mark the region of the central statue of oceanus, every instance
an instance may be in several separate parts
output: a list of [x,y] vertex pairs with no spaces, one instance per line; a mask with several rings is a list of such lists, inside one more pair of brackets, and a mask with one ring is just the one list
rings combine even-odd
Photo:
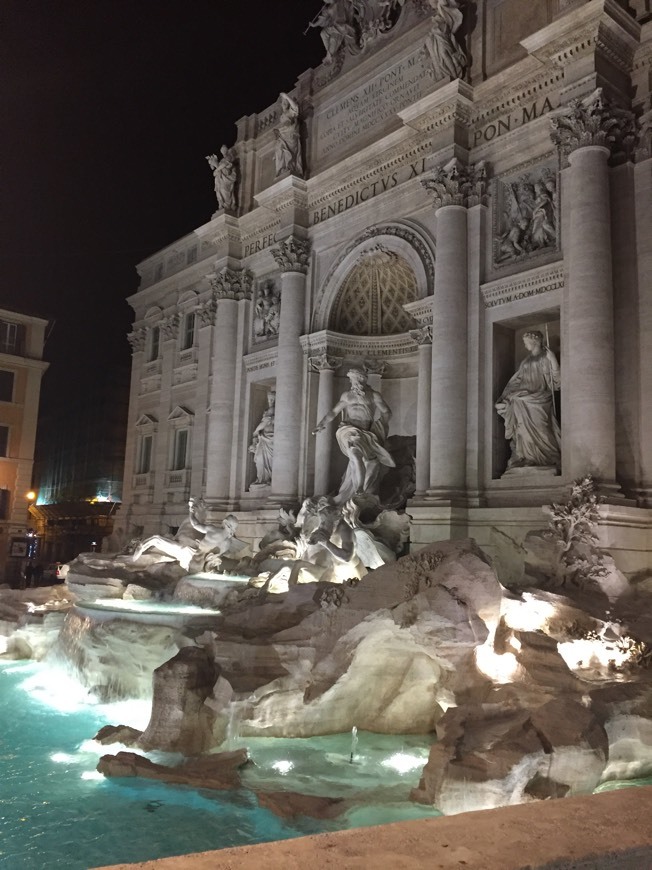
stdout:
[[341,413],[341,420],[336,433],[337,442],[342,452],[348,459],[348,465],[339,490],[333,500],[335,504],[343,504],[356,495],[377,494],[382,466],[395,468],[395,463],[385,445],[391,411],[380,394],[367,385],[367,375],[358,369],[351,369],[347,374],[351,384],[351,389],[343,393],[335,407],[320,420],[313,432],[313,436],[321,431]]

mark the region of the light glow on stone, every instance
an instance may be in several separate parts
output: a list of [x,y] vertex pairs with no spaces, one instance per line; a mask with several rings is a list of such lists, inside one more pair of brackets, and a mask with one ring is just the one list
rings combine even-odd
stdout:
[[397,752],[382,761],[381,766],[392,769],[402,774],[410,773],[415,770],[423,768],[424,764],[424,759],[417,756],[402,752]]
[[272,763],[272,769],[273,769],[282,775],[286,775],[294,768],[294,764],[288,760],[280,760]]
[[531,593],[523,592],[520,600],[503,598],[502,611],[508,625],[513,629],[521,631],[532,632],[543,630],[547,624],[556,614],[556,608],[552,603],[536,599]]
[[558,650],[568,667],[572,670],[594,667],[597,665],[603,668],[619,667],[626,663],[630,656],[630,651],[617,646],[601,638],[596,639],[579,639],[558,643]]
[[485,644],[476,648],[475,653],[476,665],[479,671],[487,676],[493,681],[500,684],[504,684],[513,682],[519,670],[519,665],[514,653],[505,653],[501,655],[497,654],[493,649],[493,639],[491,636]]

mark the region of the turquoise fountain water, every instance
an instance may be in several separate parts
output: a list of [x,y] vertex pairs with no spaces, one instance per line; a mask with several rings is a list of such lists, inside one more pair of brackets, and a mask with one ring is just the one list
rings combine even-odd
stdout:
[[350,765],[351,735],[345,734],[307,740],[247,740],[255,764],[245,770],[243,785],[277,791],[288,790],[342,797],[355,802],[346,814],[331,822],[302,818],[289,824],[259,806],[253,792],[245,788],[230,792],[211,792],[168,786],[145,780],[105,780],[95,769],[99,755],[116,747],[102,748],[89,739],[103,724],[122,722],[144,727],[150,714],[148,701],[98,706],[63,672],[33,663],[0,663],[0,867],[15,870],[64,867],[73,870],[121,862],[130,862],[293,837],[311,833],[438,814],[407,802],[408,791],[416,783],[428,752],[428,738],[360,734],[360,748]]

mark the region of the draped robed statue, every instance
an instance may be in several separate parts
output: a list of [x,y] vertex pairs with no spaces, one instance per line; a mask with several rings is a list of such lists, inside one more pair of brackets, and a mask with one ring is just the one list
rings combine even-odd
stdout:
[[559,389],[561,381],[560,367],[555,355],[545,343],[543,335],[539,330],[524,333],[523,341],[528,353],[504,389],[495,406],[498,413],[505,420],[505,437],[510,440],[511,452],[507,470],[526,467],[561,469],[561,433],[555,410],[554,391]]

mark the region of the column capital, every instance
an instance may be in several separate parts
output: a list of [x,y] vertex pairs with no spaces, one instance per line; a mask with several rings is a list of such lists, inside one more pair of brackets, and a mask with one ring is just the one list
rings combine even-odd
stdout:
[[311,244],[309,240],[300,239],[294,236],[291,236],[286,239],[279,241],[275,247],[269,248],[281,272],[298,272],[306,275],[308,270],[310,254]]
[[409,334],[413,341],[419,346],[430,345],[432,342],[432,325],[427,325],[415,329],[409,330]]
[[382,377],[387,368],[387,363],[383,360],[368,358],[363,361],[363,369],[368,374],[378,375]]
[[178,334],[180,318],[179,313],[174,313],[163,319],[160,323],[160,329],[164,340],[173,340],[177,338]]
[[210,298],[200,303],[196,310],[196,314],[199,321],[200,326],[205,326],[214,325],[217,307],[217,298],[213,294]]
[[638,138],[638,132],[636,118],[632,112],[610,104],[603,92],[602,88],[597,88],[593,93],[584,98],[572,100],[568,105],[552,113],[550,120],[552,141],[562,155],[566,157],[579,148],[591,146],[600,146],[608,149],[612,159],[629,160],[635,149]]
[[342,358],[338,356],[328,354],[325,352],[317,355],[310,356],[308,360],[310,369],[315,372],[328,371],[334,371],[340,367],[342,363]]
[[147,331],[146,327],[141,327],[131,330],[133,331],[126,336],[132,349],[132,353],[141,352],[144,350],[146,341]]
[[208,278],[217,300],[223,299],[242,300],[250,300],[252,295],[253,272],[245,269],[231,269],[225,267]]
[[487,196],[487,186],[489,174],[489,165],[486,161],[465,165],[459,159],[454,157],[446,164],[437,168],[428,176],[422,179],[421,183],[432,196],[435,209],[451,205],[469,207],[480,204],[486,204]]

